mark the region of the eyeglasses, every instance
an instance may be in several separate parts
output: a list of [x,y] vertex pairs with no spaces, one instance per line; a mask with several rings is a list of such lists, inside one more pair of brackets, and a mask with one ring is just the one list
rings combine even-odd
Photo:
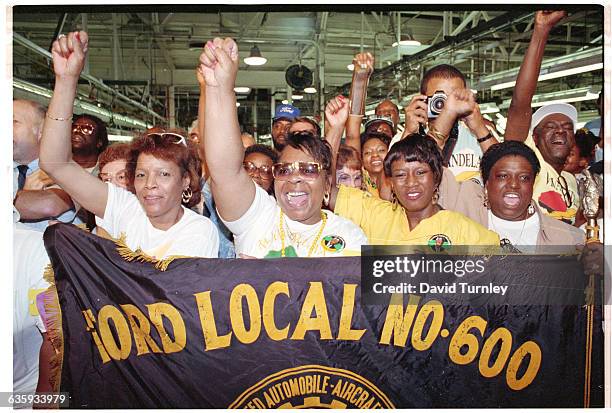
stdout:
[[85,135],[92,135],[95,129],[95,126],[91,124],[74,124],[72,127],[72,131],[75,132],[79,132]]
[[169,138],[172,143],[177,144],[181,144],[185,146],[187,146],[186,139],[185,137],[177,133],[171,132],[155,132],[145,135],[148,137],[155,139],[164,139]]
[[563,176],[559,175],[559,176],[557,180],[561,189],[562,196],[567,208],[571,207],[572,205],[572,194],[570,193],[568,184],[566,180]]
[[274,167],[267,165],[263,165],[259,167],[256,166],[256,165],[249,161],[244,161],[243,165],[246,171],[251,175],[255,174],[258,170],[260,176],[263,178],[270,179],[272,178],[272,168]]
[[114,174],[108,173],[104,173],[100,172],[99,174],[99,178],[104,182],[112,182],[113,179],[120,183],[124,183],[127,182],[127,170],[123,169]]
[[272,174],[275,179],[283,181],[289,180],[293,174],[298,173],[304,180],[315,181],[320,175],[322,168],[321,164],[317,162],[296,162],[275,163],[272,167]]

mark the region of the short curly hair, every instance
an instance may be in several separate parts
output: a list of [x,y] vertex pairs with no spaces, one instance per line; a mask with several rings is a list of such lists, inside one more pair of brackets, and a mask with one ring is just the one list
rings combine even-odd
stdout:
[[384,143],[388,148],[391,140],[389,136],[385,134],[377,132],[371,131],[370,132],[366,131],[361,134],[360,137],[362,151],[363,153],[363,148],[366,142],[371,139],[378,139]]
[[[144,153],[149,154],[157,158],[172,162],[179,166],[182,174],[186,174],[190,177],[190,182],[189,186],[192,192],[192,196],[190,200],[183,205],[190,208],[196,205],[200,202],[202,185],[201,180],[202,165],[198,154],[196,145],[188,138],[186,131],[179,129],[172,129],[164,130],[159,127],[155,127],[146,131],[132,142],[130,146],[130,152],[127,165],[128,187],[134,193],[134,179],[136,166],[139,155]],[[169,132],[181,135],[185,138],[186,145],[181,144],[177,144],[173,138],[168,136],[161,138],[156,137],[152,134],[158,134],[165,132]]]
[[483,182],[485,185],[489,178],[491,170],[496,163],[501,159],[507,156],[520,156],[527,160],[531,165],[535,176],[540,172],[541,166],[536,154],[530,147],[523,143],[518,141],[505,141],[491,145],[483,155],[480,165],[480,169]]
[[277,151],[273,149],[266,145],[260,144],[256,144],[250,146],[246,148],[244,158],[246,158],[249,154],[254,153],[259,153],[264,155],[268,157],[272,160],[272,163],[277,163],[279,155]]
[[341,144],[338,151],[336,167],[337,170],[342,169],[345,165],[349,168],[356,169],[362,169],[362,162],[360,153],[356,149],[351,146],[345,144]]
[[108,146],[100,155],[98,159],[98,168],[101,172],[105,165],[111,162],[119,160],[124,160],[128,161],[130,155],[131,145],[127,143],[116,143]]

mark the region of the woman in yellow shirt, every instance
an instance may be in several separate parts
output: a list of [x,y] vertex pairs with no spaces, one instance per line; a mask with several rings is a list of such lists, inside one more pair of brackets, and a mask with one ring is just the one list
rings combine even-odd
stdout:
[[499,235],[459,213],[443,209],[438,203],[438,188],[442,178],[443,160],[436,144],[430,137],[420,134],[414,134],[399,142],[392,147],[384,160],[384,173],[390,181],[393,194],[393,202],[374,197],[362,191],[342,186],[334,190],[330,204],[336,213],[351,220],[363,229],[371,244],[394,245],[429,245],[436,248],[442,248],[452,245],[499,245]]

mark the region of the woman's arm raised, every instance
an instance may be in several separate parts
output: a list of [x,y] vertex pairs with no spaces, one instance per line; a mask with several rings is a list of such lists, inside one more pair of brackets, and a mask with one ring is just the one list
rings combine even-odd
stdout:
[[56,78],[54,92],[51,99],[44,124],[40,148],[39,166],[79,204],[99,217],[104,216],[108,192],[106,184],[90,174],[72,160],[72,148],[71,139],[73,106],[79,77],[83,68],[88,46],[88,36],[86,32],[70,32],[67,36],[61,36],[53,43],[52,50],[53,66]]
[[242,144],[236,109],[234,87],[239,63],[238,58],[238,47],[232,38],[221,39],[216,38],[212,41],[208,41],[200,56],[199,69],[205,80],[205,99],[204,120],[200,111],[200,124],[204,123],[204,134],[203,139],[207,166],[211,177],[211,187],[218,211],[225,221],[235,221],[245,214],[252,203],[255,195],[255,184],[243,168],[244,148]]

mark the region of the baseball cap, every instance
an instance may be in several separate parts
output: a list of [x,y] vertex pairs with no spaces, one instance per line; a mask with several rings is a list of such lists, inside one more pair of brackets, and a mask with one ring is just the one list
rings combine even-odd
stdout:
[[274,122],[280,119],[285,119],[292,120],[296,117],[300,116],[300,110],[292,105],[287,104],[283,104],[276,107],[275,114],[273,119],[273,123]]
[[371,115],[365,123],[364,127],[366,130],[373,124],[379,122],[383,122],[387,123],[392,129],[394,126],[394,124],[391,118],[392,117],[381,115]]
[[535,127],[546,117],[553,114],[562,114],[568,117],[573,123],[575,128],[577,121],[577,112],[576,108],[572,105],[565,103],[553,103],[551,104],[545,105],[539,108],[532,116],[531,126],[530,131],[532,132]]

